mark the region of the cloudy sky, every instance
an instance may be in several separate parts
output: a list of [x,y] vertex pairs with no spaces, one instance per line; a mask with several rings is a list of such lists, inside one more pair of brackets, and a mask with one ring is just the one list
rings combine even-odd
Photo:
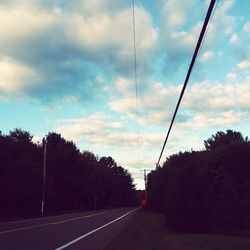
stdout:
[[[139,141],[137,134],[134,69],[132,0],[54,0],[0,0],[0,110],[1,124],[0,129],[5,134],[17,127],[31,132],[35,141],[41,139],[50,131],[61,133],[63,137],[74,141],[81,150],[89,150],[100,156],[112,156],[117,163],[128,169],[132,173],[138,188],[143,188],[143,173],[141,169],[153,169],[158,159],[167,129],[188,68],[193,51],[209,4],[209,0],[156,0],[135,0],[135,13],[138,81]],[[198,150],[203,148],[203,141],[219,130],[234,129],[250,137],[250,10],[250,1],[219,0],[196,63],[186,92],[163,157],[182,150]]]

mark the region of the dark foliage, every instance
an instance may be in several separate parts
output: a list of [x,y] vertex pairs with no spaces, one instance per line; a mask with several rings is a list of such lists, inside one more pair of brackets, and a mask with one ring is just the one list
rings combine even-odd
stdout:
[[244,138],[241,133],[230,130],[224,132],[219,132],[204,142],[206,150],[198,152],[194,151],[176,154],[168,157],[162,167],[159,167],[148,175],[148,192],[149,204],[153,209],[163,211],[166,217],[166,221],[169,227],[175,230],[190,232],[236,233],[246,230],[250,230],[250,145],[248,138]]
[[[47,146],[46,163],[45,207],[45,213],[52,213],[62,211],[69,211],[87,209],[96,209],[108,207],[115,207],[136,205],[135,187],[130,173],[119,165],[110,157],[103,157],[99,159],[91,152],[80,152],[72,141],[68,141],[61,137],[61,135],[56,133],[49,133],[46,137]],[[14,215],[36,214],[40,212],[43,187],[43,169],[45,140],[40,144],[33,143],[31,134],[18,128],[13,131],[10,131],[9,135],[0,135],[0,212],[2,216],[11,214]]]

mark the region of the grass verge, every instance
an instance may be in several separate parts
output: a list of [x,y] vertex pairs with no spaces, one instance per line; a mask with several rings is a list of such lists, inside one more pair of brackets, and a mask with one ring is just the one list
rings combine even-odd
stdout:
[[200,234],[190,234],[174,233],[167,230],[164,223],[164,216],[161,214],[149,211],[140,210],[132,217],[126,226],[114,239],[107,244],[105,250],[176,250],[250,250],[250,237],[246,237],[222,235]]

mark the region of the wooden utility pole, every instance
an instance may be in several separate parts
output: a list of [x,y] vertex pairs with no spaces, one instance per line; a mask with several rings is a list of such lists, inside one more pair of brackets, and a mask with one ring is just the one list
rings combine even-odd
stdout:
[[44,145],[44,154],[43,169],[43,189],[42,196],[41,211],[42,215],[44,214],[44,210],[45,198],[46,180],[46,166],[47,150],[47,143],[45,138]]
[[147,193],[147,171],[150,171],[150,169],[143,169],[145,170],[140,170],[144,172],[144,176],[145,190],[145,199],[146,201],[148,196]]

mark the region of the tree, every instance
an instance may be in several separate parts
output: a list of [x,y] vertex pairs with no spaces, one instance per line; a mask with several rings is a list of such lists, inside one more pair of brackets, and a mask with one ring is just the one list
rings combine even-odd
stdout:
[[33,137],[29,132],[25,131],[24,131],[21,129],[15,128],[17,129],[13,129],[15,130],[9,132],[9,136],[12,140],[16,142],[29,143],[31,142]]
[[168,157],[162,167],[158,167],[155,171],[151,172],[148,177],[148,181],[149,205],[154,209],[164,211],[167,224],[169,228],[180,231],[191,232],[233,233],[250,229],[250,144],[247,137],[245,139],[240,132],[236,132],[228,129],[226,132],[218,132],[209,139],[205,141],[206,150],[196,152],[194,151],[176,154]]
[[135,205],[136,201],[135,187],[133,183],[133,180],[129,172],[120,166],[119,167],[113,158],[109,156],[110,157],[102,157],[99,161],[100,164],[105,167],[108,171],[109,181],[110,181],[107,186],[107,196],[106,196],[109,201],[110,206],[118,206]]
[[38,211],[41,194],[41,173],[42,165],[40,165],[42,158],[40,147],[32,142],[32,137],[29,132],[24,131],[19,128],[9,132],[9,135],[0,137],[0,157],[1,161],[0,168],[1,175],[0,186],[0,201],[2,209],[12,213],[16,212],[20,213],[33,212]]
[[78,199],[80,186],[79,187],[80,180],[76,173],[80,158],[80,153],[73,142],[67,141],[59,134],[53,132],[46,135],[47,145],[47,155],[46,159],[47,163],[46,191],[47,195],[47,208],[52,210],[65,209],[74,209],[79,207],[79,203]]
[[204,143],[206,150],[213,150],[219,147],[222,147],[227,145],[231,143],[237,141],[242,142],[246,142],[248,141],[248,137],[244,138],[240,132],[238,132],[231,130],[227,130],[226,133],[221,131],[218,132],[210,138],[204,141]]
[[43,189],[43,166],[45,143],[47,144],[46,165],[45,200],[45,213],[52,213],[60,211],[69,211],[83,209],[90,209],[117,206],[127,206],[135,204],[134,185],[130,173],[120,166],[110,157],[103,157],[99,160],[97,156],[92,152],[84,151],[81,153],[74,143],[65,139],[59,133],[50,132],[42,142],[37,144],[32,142],[32,136],[29,132],[19,129],[15,129],[7,135],[0,134],[0,210],[1,214],[8,213],[19,214],[40,213],[42,193]]

